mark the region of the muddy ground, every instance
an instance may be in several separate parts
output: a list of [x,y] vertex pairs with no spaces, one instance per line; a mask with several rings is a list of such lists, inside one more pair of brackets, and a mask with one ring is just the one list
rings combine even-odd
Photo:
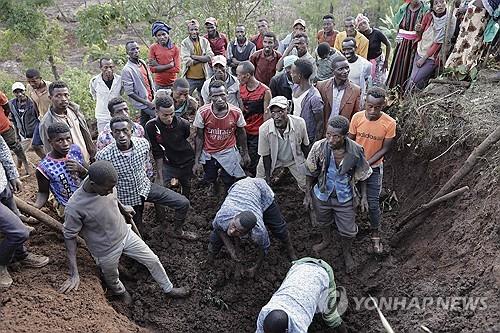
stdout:
[[[386,161],[384,173],[384,189],[387,194],[395,193],[399,201],[384,202],[383,226],[385,249],[383,255],[377,258],[368,253],[369,241],[367,219],[360,215],[358,220],[360,229],[353,249],[358,271],[351,275],[345,275],[340,246],[336,243],[320,255],[334,267],[337,285],[343,287],[347,293],[348,307],[343,316],[350,332],[384,332],[381,323],[371,304],[356,305],[365,297],[391,297],[410,301],[417,296],[417,304],[382,309],[395,332],[424,332],[422,324],[432,332],[479,333],[500,331],[500,252],[499,189],[498,185],[500,156],[498,142],[459,185],[470,185],[469,192],[442,205],[426,218],[425,222],[396,247],[390,247],[388,242],[401,218],[410,210],[428,201],[464,162],[469,154],[500,121],[498,97],[468,108],[466,102],[479,92],[499,88],[483,84],[442,103],[434,103],[428,109],[428,115],[443,113],[467,126],[473,124],[481,130],[465,137],[446,154],[434,162],[428,161],[443,152],[458,138],[461,128],[457,127],[439,136],[439,140],[421,141],[419,147],[414,141],[400,142]],[[193,207],[188,218],[188,229],[199,233],[203,239],[194,243],[167,237],[173,213],[168,211],[157,221],[154,207],[147,208],[143,228],[146,241],[158,255],[175,285],[190,285],[194,293],[187,300],[171,300],[165,297],[145,268],[128,259],[122,260],[122,279],[134,299],[130,308],[107,298],[94,263],[84,249],[79,250],[79,265],[82,283],[79,291],[66,295],[58,294],[57,289],[68,275],[62,236],[40,224],[28,245],[33,251],[51,256],[51,264],[39,270],[11,267],[14,285],[8,291],[0,291],[0,332],[135,332],[139,331],[174,332],[253,332],[258,312],[279,286],[290,265],[277,241],[273,240],[269,255],[255,280],[236,281],[233,276],[233,266],[224,250],[212,266],[206,263],[206,250],[211,221],[222,198],[212,197],[194,181]],[[311,226],[301,205],[302,197],[289,176],[275,187],[278,203],[289,224],[291,236],[300,256],[313,256],[311,248],[319,239],[319,234]],[[431,299],[458,297],[452,309],[433,304],[422,307],[423,298]],[[22,198],[33,201],[36,181],[28,177]],[[309,332],[328,332],[320,318],[316,318]],[[470,297],[482,297],[477,309],[472,309],[468,303]],[[482,114],[468,117],[470,111],[483,112],[484,123],[478,123]],[[253,257],[253,248],[249,243],[247,260]],[[429,96],[420,103],[437,97]],[[452,103],[463,103],[460,108]]]

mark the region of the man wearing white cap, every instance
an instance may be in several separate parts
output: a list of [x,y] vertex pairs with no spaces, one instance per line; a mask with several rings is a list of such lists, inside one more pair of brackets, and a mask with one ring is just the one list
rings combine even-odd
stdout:
[[18,159],[18,164],[24,163],[25,167],[26,174],[29,174],[30,169],[24,152],[22,147],[17,138],[17,134],[8,117],[11,110],[8,98],[1,90],[0,93],[0,135],[2,136],[10,150],[12,150],[16,155]]
[[210,43],[211,48],[215,56],[216,55],[221,55],[225,56],[226,54],[227,48],[229,44],[229,40],[225,34],[218,31],[217,28],[217,21],[214,17],[210,17],[205,20],[205,27],[207,32],[204,36]]
[[227,90],[227,102],[241,109],[243,107],[240,95],[239,80],[234,76],[229,73],[227,69],[227,59],[221,55],[217,55],[212,58],[212,64],[214,73],[210,78],[206,80],[202,87],[201,94],[204,104],[212,103],[209,96],[209,86],[211,82],[215,80],[219,80],[224,82]]
[[292,25],[293,31],[287,35],[284,39],[279,42],[278,50],[282,55],[284,52],[292,41],[295,35],[300,32],[306,32],[306,24],[304,20],[302,19],[296,19]]
[[31,148],[42,159],[45,155],[42,147],[32,145],[32,141],[35,130],[38,126],[39,122],[39,111],[37,105],[25,93],[26,89],[23,83],[19,82],[15,82],[12,86],[12,91],[15,96],[16,97],[10,100],[11,109],[11,113],[17,133],[21,140],[21,145],[24,151]]
[[277,168],[288,168],[290,172],[297,181],[298,185],[301,190],[305,191],[306,179],[304,164],[309,148],[309,140],[305,121],[300,117],[289,114],[290,108],[290,104],[286,97],[282,96],[278,96],[271,99],[269,107],[271,118],[264,122],[259,129],[259,136],[258,153],[260,157],[259,163],[257,167],[257,178],[265,178],[269,185],[272,183],[272,173]]
[[288,100],[292,100],[292,89],[293,83],[291,75],[291,68],[293,64],[298,58],[296,55],[290,55],[285,57],[284,58],[284,70],[273,77],[270,82],[269,86],[271,93],[273,97],[280,96],[285,96]]

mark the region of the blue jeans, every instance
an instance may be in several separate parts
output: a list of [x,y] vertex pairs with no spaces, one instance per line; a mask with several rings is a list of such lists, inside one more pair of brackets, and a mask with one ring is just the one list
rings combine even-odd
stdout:
[[215,183],[219,174],[220,169],[220,176],[227,190],[236,180],[236,178],[228,174],[226,171],[215,158],[212,157],[210,160],[205,161],[205,164],[203,164],[204,172],[204,182],[209,183]]
[[[273,202],[263,213],[264,225],[271,231],[272,235],[284,243],[288,238],[288,230],[286,222],[277,204],[273,200]],[[219,252],[223,245],[223,241],[214,229],[210,235],[209,241],[212,247],[212,251],[215,253]]]
[[367,198],[369,207],[369,216],[371,228],[378,230],[380,227],[380,217],[381,213],[380,208],[380,194],[382,186],[383,170],[383,165],[371,168],[373,171],[371,175],[366,181]]
[[29,232],[27,228],[20,219],[18,215],[19,212],[8,184],[6,189],[0,193],[0,232],[5,236],[1,244],[0,242],[0,265],[4,266],[10,263],[12,259],[21,260],[27,256],[27,251],[24,245],[29,236]]

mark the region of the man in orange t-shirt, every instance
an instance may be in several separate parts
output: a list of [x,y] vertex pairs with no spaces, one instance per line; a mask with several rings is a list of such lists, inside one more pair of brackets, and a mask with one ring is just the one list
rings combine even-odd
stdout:
[[154,80],[156,85],[156,89],[168,89],[172,88],[173,84],[177,77],[177,75],[180,71],[180,51],[179,47],[175,45],[169,35],[171,27],[161,21],[157,21],[152,24],[152,34],[156,39],[156,43],[152,44],[149,49],[149,53],[148,57],[150,70],[154,75]]
[[17,157],[19,166],[23,163],[25,170],[26,174],[30,174],[31,169],[29,165],[24,151],[18,139],[16,131],[12,125],[8,117],[10,110],[9,100],[7,96],[0,90],[0,134],[3,138],[10,150],[14,152]]
[[364,147],[365,156],[373,171],[372,175],[366,180],[366,187],[367,193],[366,200],[368,201],[370,222],[371,226],[371,237],[373,245],[373,251],[379,255],[382,251],[382,244],[380,241],[380,211],[379,202],[383,173],[383,160],[384,156],[390,149],[396,134],[396,121],[391,117],[382,111],[386,105],[386,91],[380,87],[375,87],[368,90],[365,105],[365,111],[358,112],[352,117],[349,130],[349,137]]

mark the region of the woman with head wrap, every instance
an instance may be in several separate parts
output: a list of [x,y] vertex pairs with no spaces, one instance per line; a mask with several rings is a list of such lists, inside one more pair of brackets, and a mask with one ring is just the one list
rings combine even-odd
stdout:
[[416,51],[409,83],[406,88],[406,92],[410,92],[416,88],[421,90],[427,85],[428,81],[435,71],[441,64],[440,53],[447,31],[450,36],[453,32],[454,22],[451,22],[449,30],[447,27],[448,18],[449,19],[446,0],[430,0],[432,10],[426,13],[418,30]]
[[[391,45],[389,41],[382,31],[379,30],[370,26],[370,22],[368,18],[362,14],[358,14],[355,21],[356,26],[359,31],[369,39],[368,59],[372,64],[372,69],[371,73],[373,85],[378,86],[384,86],[387,77],[388,61],[391,50]],[[382,51],[382,42],[386,47],[385,57]]]
[[180,49],[174,44],[169,35],[172,28],[162,21],[157,21],[152,24],[152,36],[156,38],[156,43],[152,44],[149,49],[149,65],[151,70],[154,74],[154,79],[157,89],[164,89],[171,88],[180,70]]
[[392,88],[397,87],[402,90],[405,86],[411,72],[415,51],[414,47],[417,34],[415,27],[421,22],[423,16],[428,9],[427,5],[421,0],[411,0],[404,3],[394,17],[394,22],[399,28],[396,39],[396,45],[387,82],[386,84],[388,88]]

